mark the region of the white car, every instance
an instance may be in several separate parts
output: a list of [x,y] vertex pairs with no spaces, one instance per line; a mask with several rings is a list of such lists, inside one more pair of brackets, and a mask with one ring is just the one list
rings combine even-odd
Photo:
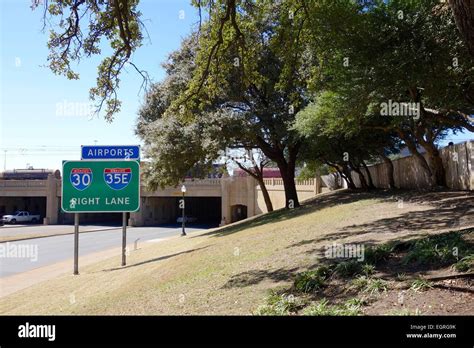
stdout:
[[[189,223],[196,222],[198,218],[187,216],[185,218],[185,223]],[[177,223],[182,223],[183,221],[183,217],[178,217],[177,219]]]
[[34,223],[38,223],[40,220],[40,215],[33,215],[26,211],[17,211],[10,215],[4,215],[2,218],[3,223],[8,223],[12,224],[21,223],[25,223],[29,222]]

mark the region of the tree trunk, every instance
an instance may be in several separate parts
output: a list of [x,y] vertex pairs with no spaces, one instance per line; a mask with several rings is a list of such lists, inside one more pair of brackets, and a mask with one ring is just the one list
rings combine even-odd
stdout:
[[351,162],[349,162],[351,168],[358,174],[361,185],[361,188],[366,189],[368,188],[368,186],[365,178],[363,174],[360,170],[358,166],[355,165]]
[[392,160],[382,152],[381,151],[380,156],[387,165],[387,174],[389,182],[389,188],[392,189],[397,188],[395,187],[394,172],[394,168]]
[[463,38],[472,57],[474,57],[474,0],[449,0],[449,4],[453,12],[456,24],[460,33]]
[[295,173],[296,159],[302,142],[297,142],[287,147],[288,151],[288,160],[286,159],[283,148],[269,145],[264,139],[258,137],[257,140],[259,147],[266,156],[271,160],[277,163],[283,181],[285,193],[285,208],[294,208],[300,206],[297,194],[295,180]]
[[273,207],[268,191],[264,182],[263,177],[257,179],[258,182],[262,192],[266,206],[268,212],[272,212],[273,211]]
[[437,186],[447,187],[446,176],[444,167],[439,151],[433,143],[427,143],[422,145],[427,152],[429,157],[429,164],[433,175],[433,179]]
[[376,188],[373,182],[371,174],[369,169],[364,161],[361,162],[367,174],[368,179],[368,183],[369,189],[374,189]]
[[432,179],[433,184],[439,186],[446,187],[446,180],[444,166],[441,159],[439,151],[433,141],[434,137],[431,131],[427,130],[422,135],[420,132],[414,133],[416,134],[418,143],[424,148],[428,155],[428,164],[430,168]]
[[[325,163],[335,169],[342,179],[347,182],[348,187],[352,189],[356,187],[351,187],[351,185],[345,173],[340,169],[338,165],[333,164],[325,160],[324,159],[324,163]],[[341,184],[342,186],[342,182],[341,180]],[[352,184],[353,186],[353,183]]]
[[285,194],[285,208],[294,208],[300,206],[297,194],[294,169],[291,171],[291,166],[284,162],[277,162],[278,167],[279,167],[283,182],[284,186]]
[[424,156],[418,152],[417,147],[414,141],[401,132],[399,132],[400,137],[405,143],[411,154],[416,158],[419,163],[421,167],[427,175],[430,180],[430,186],[434,186],[435,182],[433,179],[434,177],[430,167]]
[[343,168],[342,172],[345,174],[345,179],[348,185],[348,188],[351,189],[355,189],[357,188],[352,178],[351,172],[347,165],[344,165]]
[[262,192],[267,209],[268,213],[269,212],[273,211],[273,206],[267,189],[264,181],[263,172],[263,164],[260,169],[259,166],[255,164],[253,167],[253,172],[251,169],[247,168],[243,165],[237,161],[233,161],[238,165],[238,167],[247,173],[252,177],[257,180]]

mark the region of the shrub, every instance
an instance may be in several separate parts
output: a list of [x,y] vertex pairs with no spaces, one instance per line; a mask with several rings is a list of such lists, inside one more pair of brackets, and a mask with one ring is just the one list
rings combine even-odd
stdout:
[[422,314],[420,310],[417,308],[413,311],[408,310],[410,309],[404,309],[398,310],[398,309],[390,311],[385,315],[400,316],[409,316],[420,315]]
[[298,274],[295,279],[294,284],[296,290],[306,293],[312,292],[321,288],[324,286],[324,281],[327,276],[323,275],[317,271],[308,271]]
[[388,288],[387,282],[381,279],[377,278],[370,278],[366,287],[363,292],[367,292],[372,295],[379,292],[386,291]]
[[364,255],[364,260],[369,264],[376,265],[382,261],[387,261],[390,256],[393,250],[393,246],[391,243],[387,243],[374,247],[370,247],[366,248]]
[[425,279],[421,278],[414,280],[409,288],[417,292],[427,290],[433,287],[433,283]]
[[370,264],[364,264],[361,270],[364,275],[368,277],[369,276],[373,275],[375,272],[375,266]]
[[413,262],[421,265],[446,264],[456,262],[459,257],[463,257],[471,252],[472,252],[472,247],[464,240],[459,232],[451,232],[422,239],[413,242],[407,254],[403,259],[403,263],[406,264]]
[[365,276],[360,276],[351,281],[351,287],[358,289],[356,290],[361,290],[365,288],[367,286],[369,277]]
[[361,308],[364,302],[356,298],[347,301],[342,304],[336,305],[329,305],[329,303],[325,298],[305,308],[303,312],[304,315],[317,316],[352,316],[361,314]]
[[331,267],[326,265],[321,265],[314,270],[310,271],[303,272],[297,275],[294,283],[295,287],[298,291],[306,292],[310,292],[318,289],[324,286],[324,282],[330,275],[332,271]]
[[461,272],[466,272],[474,268],[474,254],[472,254],[463,258],[459,261],[453,265],[456,271]]
[[266,304],[262,305],[258,307],[255,313],[257,315],[289,315],[297,311],[303,304],[302,300],[292,295],[282,294],[278,294],[272,291],[266,299]]
[[406,273],[397,273],[397,276],[396,277],[398,281],[405,281],[409,278],[408,277]]
[[337,264],[334,269],[334,273],[344,278],[350,277],[360,273],[362,270],[362,264],[359,262],[355,260],[350,260],[352,261],[344,261]]
[[387,282],[382,279],[378,278],[372,278],[365,276],[359,276],[351,282],[352,287],[356,288],[356,289],[366,293],[370,293],[372,295],[387,290],[388,286]]

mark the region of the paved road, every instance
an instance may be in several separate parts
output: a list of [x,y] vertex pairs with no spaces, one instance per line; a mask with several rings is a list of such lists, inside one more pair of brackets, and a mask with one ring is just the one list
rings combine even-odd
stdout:
[[[35,235],[41,236],[42,235],[46,235],[65,234],[72,233],[74,229],[74,225],[54,225],[32,224],[24,225],[18,224],[13,225],[8,225],[0,226],[0,237],[18,237],[20,238],[24,236],[31,237]],[[99,225],[96,224],[92,225],[80,225],[80,232],[88,231],[109,230],[114,230],[119,228],[119,224],[115,225]]]
[[[73,251],[74,235],[61,235],[35,239],[29,239],[16,242],[0,243],[0,278],[20,273],[73,258]],[[81,256],[121,246],[121,237],[122,239],[121,227],[104,231],[84,233],[79,235],[79,255]],[[150,227],[129,227],[127,230],[127,240],[129,247],[133,247],[133,243],[139,238],[138,245],[143,242],[153,240],[157,240],[174,236],[179,235],[181,231],[181,227],[177,225],[166,225],[168,226]],[[187,227],[186,231],[191,234],[196,231],[209,228],[211,226],[197,225],[191,227]],[[17,257],[21,250],[23,257]],[[16,251],[17,256],[14,256]]]

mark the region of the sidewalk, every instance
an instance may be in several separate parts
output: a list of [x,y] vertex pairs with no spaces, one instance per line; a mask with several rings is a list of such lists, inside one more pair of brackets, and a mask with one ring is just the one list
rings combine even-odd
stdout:
[[[8,295],[36,284],[56,277],[60,275],[68,273],[73,275],[73,259],[64,261],[32,270],[4,278],[0,278],[0,298]],[[119,263],[121,259],[121,248],[115,248],[79,257],[79,274],[82,267],[116,256]]]
[[[0,227],[0,243],[5,242],[10,242],[28,239],[41,238],[53,236],[72,234],[74,233],[74,225],[26,225],[24,226],[6,226]],[[121,226],[111,226],[89,225],[79,226],[79,233],[96,232],[102,231],[117,230],[121,229]]]

